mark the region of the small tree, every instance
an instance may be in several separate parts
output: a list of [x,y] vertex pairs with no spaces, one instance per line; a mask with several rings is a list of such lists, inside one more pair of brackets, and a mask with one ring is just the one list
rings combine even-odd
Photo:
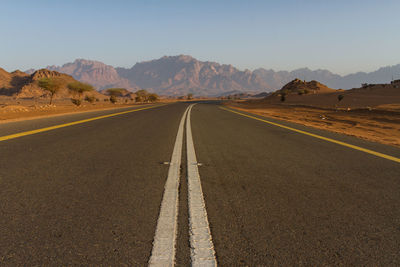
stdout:
[[50,94],[50,101],[49,103],[51,106],[54,95],[60,90],[62,86],[62,82],[58,79],[50,78],[43,78],[38,81],[39,88],[40,87],[44,90],[49,92]]
[[67,86],[69,90],[75,94],[78,94],[79,98],[79,100],[81,100],[83,93],[87,92],[92,91],[94,90],[93,86],[89,84],[76,81],[76,82],[69,83]]
[[338,96],[338,101],[340,102],[344,97],[345,96],[341,94],[339,95]]
[[148,101],[152,102],[156,102],[158,99],[159,98],[157,94],[151,93],[153,94],[149,94],[148,97]]
[[280,97],[281,102],[284,102],[286,99],[287,92],[283,91],[285,92],[281,92],[281,99]]
[[71,101],[74,105],[79,106],[80,106],[82,101],[80,99],[76,99],[72,98]]
[[142,102],[143,101],[142,97],[138,96],[135,97],[135,102]]
[[139,90],[135,93],[136,95],[136,102],[147,102],[148,100],[149,93],[145,90],[141,89],[143,90]]
[[110,102],[114,104],[117,102],[117,97],[115,95],[111,95],[110,98]]

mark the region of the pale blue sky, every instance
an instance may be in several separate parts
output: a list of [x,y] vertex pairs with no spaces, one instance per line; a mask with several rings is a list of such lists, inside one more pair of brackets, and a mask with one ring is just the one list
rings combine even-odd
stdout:
[[99,60],[114,66],[131,67],[135,62],[153,59],[166,55],[189,54],[199,59],[231,64],[241,69],[270,68],[277,70],[291,70],[302,67],[329,69],[334,72],[344,74],[359,71],[372,71],[382,66],[400,64],[400,0],[320,0],[232,1],[214,0],[185,1],[149,0],[145,1],[111,0],[50,1],[40,0],[31,1],[0,0],[0,66],[7,70],[37,68],[55,64],[59,65],[80,58]]

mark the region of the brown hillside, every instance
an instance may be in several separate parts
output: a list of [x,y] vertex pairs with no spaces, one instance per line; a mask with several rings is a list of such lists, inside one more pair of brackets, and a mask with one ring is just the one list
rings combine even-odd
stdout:
[[281,88],[283,89],[276,91],[279,92],[287,91],[289,93],[297,93],[302,90],[304,91],[306,90],[310,93],[331,93],[337,91],[335,90],[330,88],[325,85],[318,82],[314,80],[309,82],[304,81],[297,79],[295,79]]
[[42,69],[34,72],[30,77],[28,83],[24,84],[21,88],[16,95],[18,98],[22,98],[39,97],[46,96],[46,92],[41,89],[37,84],[38,81],[43,78],[55,78],[63,81],[64,86],[56,95],[57,98],[64,97],[69,97],[70,94],[66,86],[69,83],[75,81],[71,76],[54,71],[50,71],[46,69]]

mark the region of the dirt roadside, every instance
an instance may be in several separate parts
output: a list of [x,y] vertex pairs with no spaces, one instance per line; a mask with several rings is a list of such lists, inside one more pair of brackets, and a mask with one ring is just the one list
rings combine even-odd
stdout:
[[[17,101],[11,101],[0,103],[0,124],[9,122],[27,120],[48,117],[59,116],[69,114],[83,113],[87,112],[105,110],[143,106],[150,104],[144,103],[119,103],[113,104],[108,102],[106,103],[99,102],[91,103],[85,103],[80,106],[76,106],[70,103],[70,101],[55,101],[55,105],[48,105],[48,103],[43,101],[24,101],[19,100]],[[157,104],[170,103],[167,101],[161,101]]]
[[263,116],[301,124],[307,126],[353,136],[371,141],[398,147],[400,147],[400,111],[383,109],[365,109],[343,110],[328,109],[312,107],[289,105],[281,105],[252,102],[231,102],[226,104],[228,107],[239,110]]

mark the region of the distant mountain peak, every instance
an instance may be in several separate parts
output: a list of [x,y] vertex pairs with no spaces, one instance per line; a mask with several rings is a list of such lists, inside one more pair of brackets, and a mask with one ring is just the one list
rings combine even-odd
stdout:
[[[178,60],[187,61],[196,60],[196,59],[189,55],[185,55],[181,54],[182,55],[172,56],[169,58],[176,58]],[[168,56],[167,57],[168,59]]]
[[86,59],[77,59],[71,64],[92,65],[90,66],[101,67],[107,66],[111,67],[113,66],[107,65],[104,63],[99,61]]
[[241,92],[250,91],[257,92],[270,90],[269,85],[256,76],[249,70],[241,71],[231,65],[221,64],[214,62],[208,62],[200,61],[188,55],[178,55],[174,56],[164,56],[158,59],[137,63],[131,69],[121,68],[117,68],[118,74],[141,87],[155,92],[159,94],[174,95],[184,95],[190,93],[197,95],[220,95],[226,92],[236,90]]
[[105,64],[99,61],[84,59],[77,59],[71,63],[67,63],[61,66],[50,66],[46,67],[50,70],[53,70],[68,74],[72,76],[76,79],[94,85],[98,89],[103,89],[113,87],[120,87],[125,88],[129,90],[134,91],[138,89],[136,85],[123,78],[120,77],[114,67]]

